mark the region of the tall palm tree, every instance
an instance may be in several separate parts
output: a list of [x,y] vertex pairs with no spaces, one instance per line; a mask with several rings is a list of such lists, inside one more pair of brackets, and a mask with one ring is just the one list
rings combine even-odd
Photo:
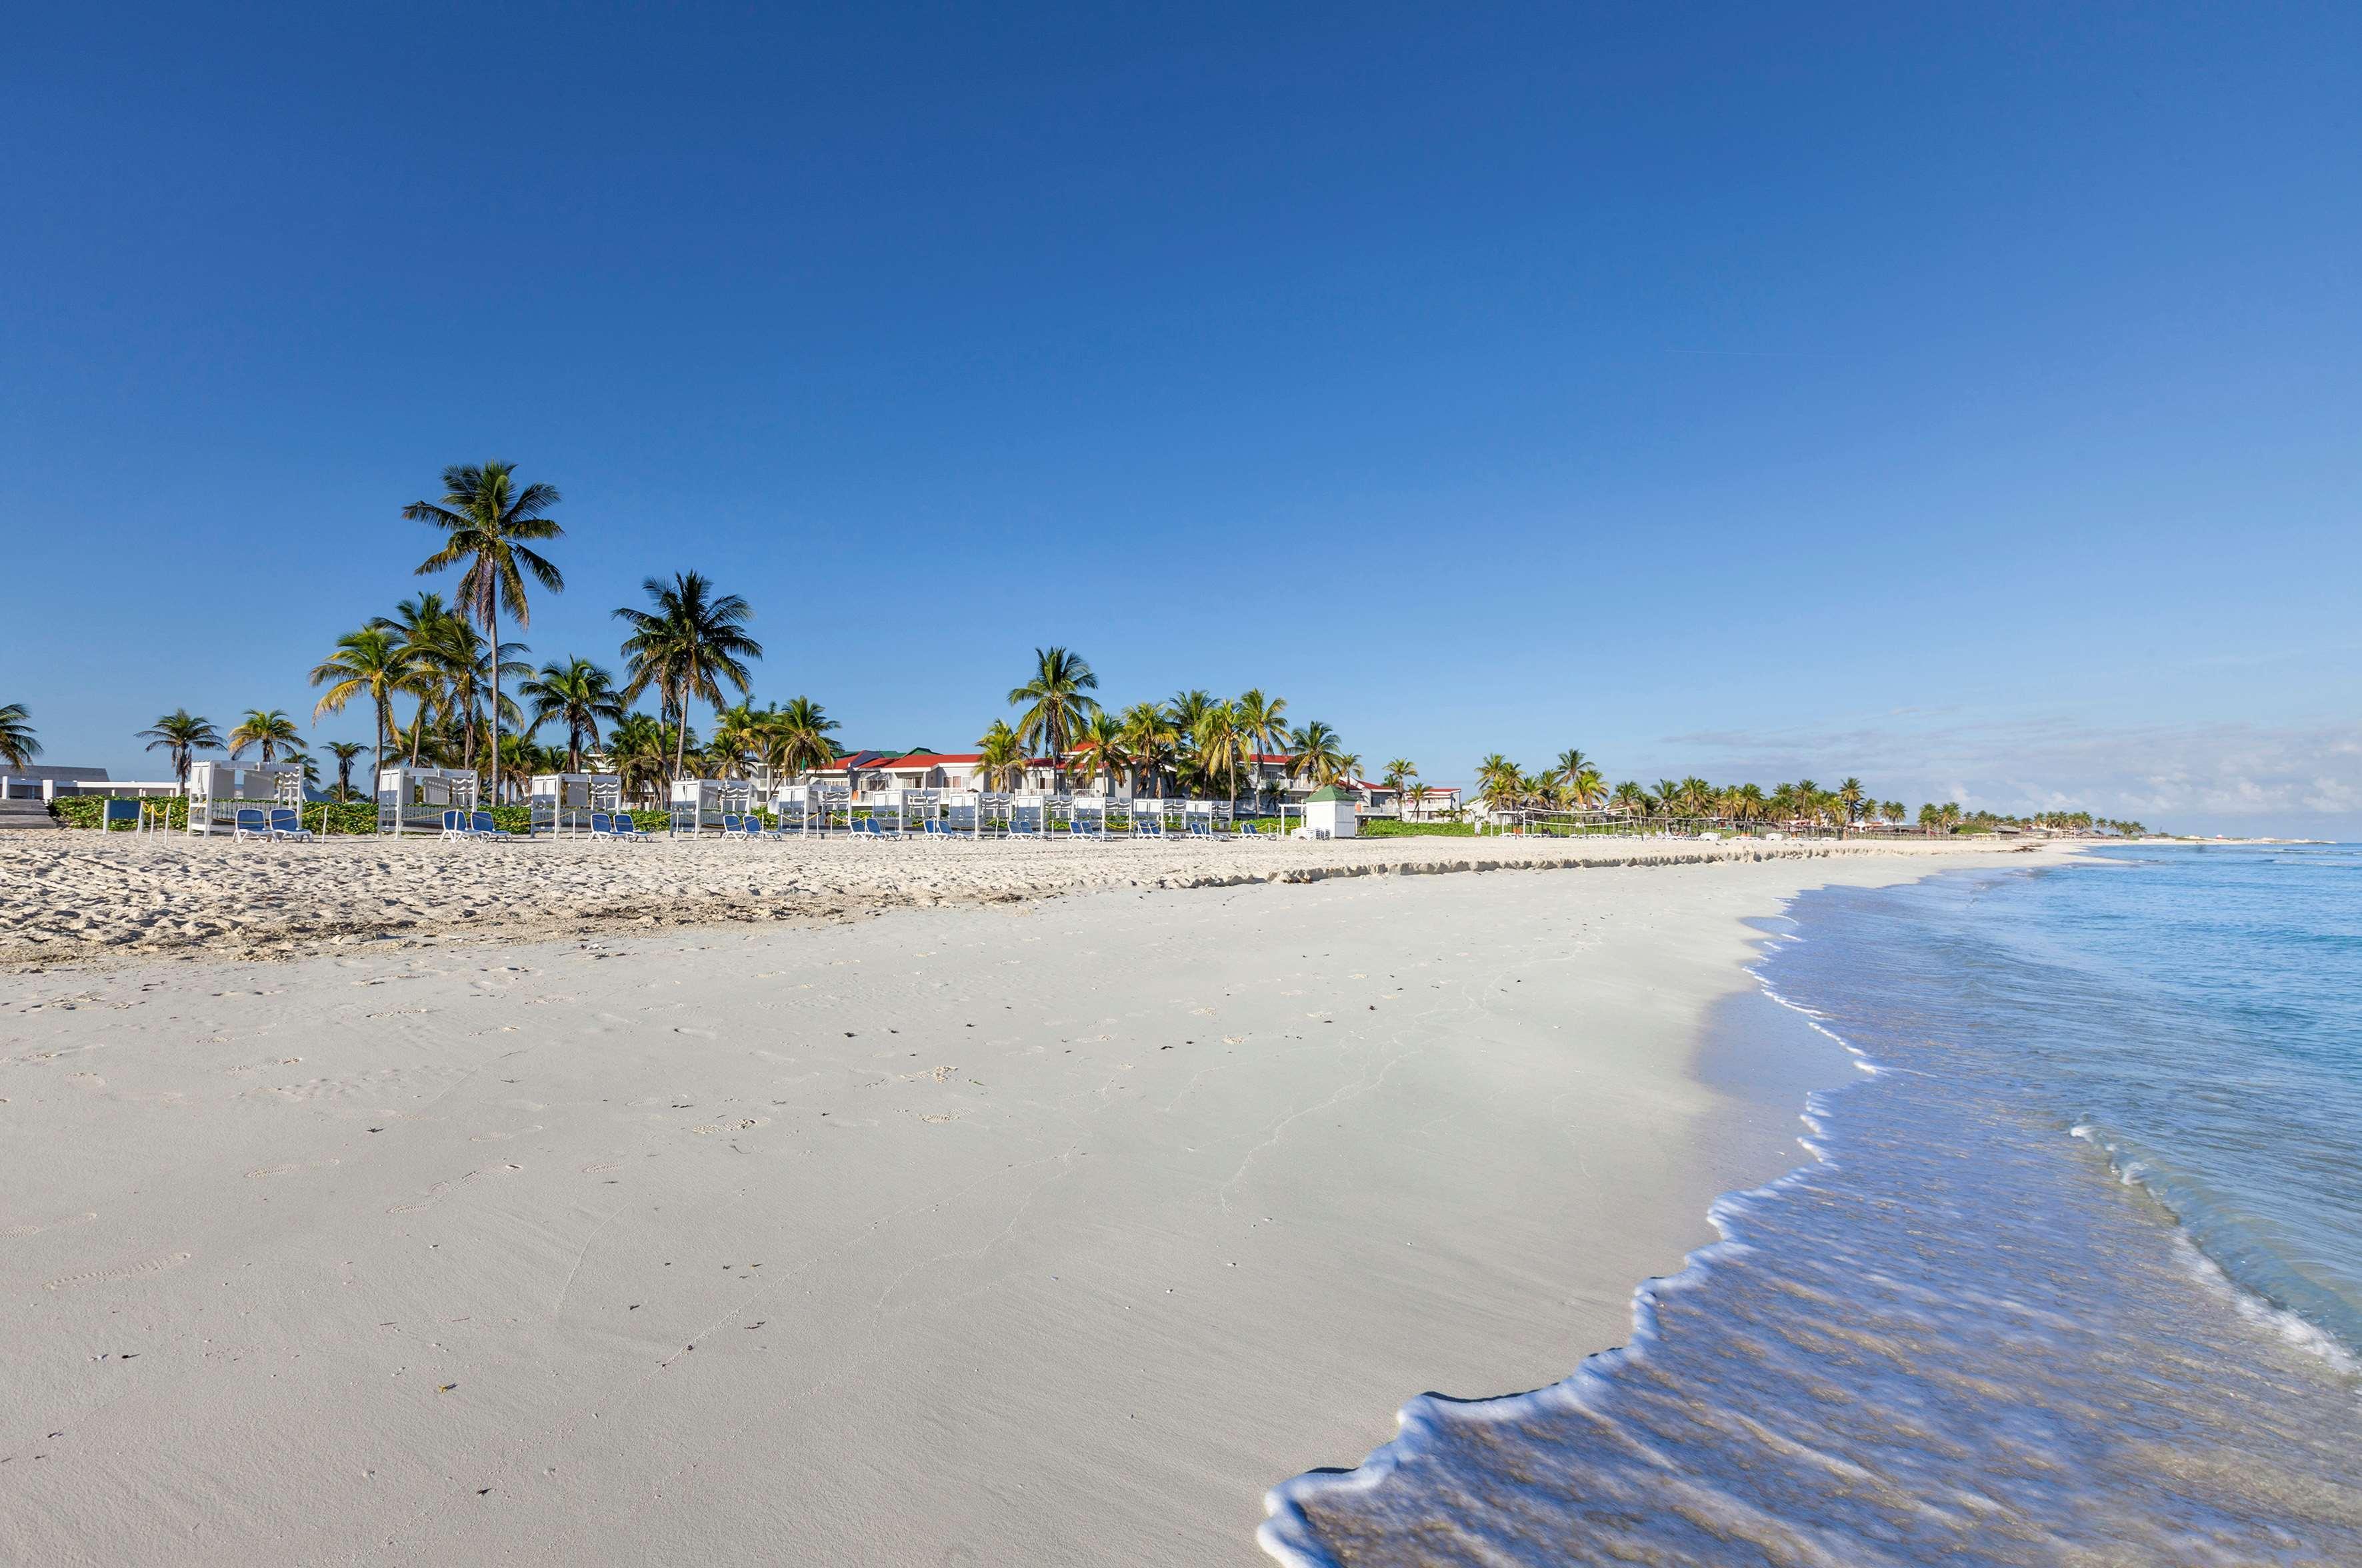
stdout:
[[227,738],[228,753],[234,758],[239,756],[250,745],[259,745],[261,763],[271,763],[280,749],[300,747],[303,743],[292,718],[281,710],[249,710],[232,730]]
[[1258,755],[1275,755],[1283,753],[1289,731],[1286,719],[1287,700],[1278,697],[1268,697],[1259,689],[1250,689],[1232,702],[1237,724],[1252,751]]
[[980,772],[987,789],[1005,790],[1013,789],[1021,781],[1027,758],[1027,749],[1021,736],[1004,721],[996,720],[977,743],[980,755]]
[[1237,721],[1235,711],[1230,702],[1218,701],[1205,709],[1198,720],[1192,737],[1196,767],[1209,787],[1216,777],[1223,779],[1231,800],[1238,798],[1238,774],[1251,744]]
[[1387,763],[1382,782],[1396,793],[1397,816],[1407,816],[1403,807],[1411,802],[1410,788],[1418,776],[1417,766],[1407,758],[1396,758]]
[[337,762],[337,797],[340,801],[348,801],[352,796],[350,775],[353,764],[360,754],[369,748],[360,743],[344,742],[328,742],[326,746]]
[[1603,776],[1586,763],[1570,775],[1562,770],[1555,776],[1562,790],[1563,798],[1576,808],[1588,811],[1596,808],[1606,797],[1606,786]]
[[149,741],[148,751],[166,749],[170,756],[181,789],[184,794],[196,751],[220,749],[225,742],[208,719],[192,714],[183,707],[160,718],[151,729],[138,733],[137,737]]
[[28,707],[20,703],[0,704],[0,760],[13,767],[23,767],[31,766],[31,758],[41,754],[42,749],[30,724]]
[[1503,755],[1496,752],[1487,756],[1479,763],[1477,772],[1478,797],[1494,809],[1504,809],[1514,806],[1524,797],[1526,781],[1521,771]]
[[[474,767],[480,752],[489,757],[497,725],[489,730],[478,706],[490,690],[498,719],[513,729],[526,728],[523,713],[501,688],[491,668],[492,649],[503,646],[490,642],[467,621],[457,614],[446,614],[425,625],[411,645],[435,689],[434,719],[456,740],[460,766]],[[500,678],[530,675],[530,665],[505,656],[530,651],[523,642],[506,643],[498,673]]]
[[757,712],[748,701],[717,712],[715,729],[707,745],[707,761],[719,770],[717,777],[744,778],[751,759],[762,750],[766,726],[776,709]]
[[1862,810],[1865,799],[1865,790],[1858,778],[1849,777],[1843,780],[1836,793],[1844,810],[1846,824],[1849,826]]
[[387,742],[395,731],[392,704],[396,694],[419,694],[424,671],[408,644],[397,633],[371,624],[338,638],[336,652],[314,668],[309,677],[311,685],[329,687],[315,705],[315,722],[326,713],[340,712],[354,697],[365,695],[370,699],[375,720],[376,769],[382,770]]
[[1338,734],[1321,721],[1312,721],[1289,734],[1287,771],[1290,777],[1305,778],[1318,787],[1333,783],[1344,774],[1344,756]]
[[505,668],[502,657],[499,617],[504,611],[523,628],[530,624],[530,606],[524,580],[528,575],[553,594],[563,591],[563,577],[557,567],[530,545],[563,537],[563,527],[545,513],[561,499],[555,486],[540,482],[519,486],[510,463],[495,461],[447,467],[441,479],[446,491],[439,502],[418,501],[403,509],[403,516],[445,530],[444,546],[415,569],[422,577],[465,565],[456,592],[460,612],[483,629],[490,641],[492,694],[490,723],[491,751],[498,757],[500,679]]
[[1635,818],[1645,814],[1650,800],[1648,793],[1637,780],[1620,781],[1614,789],[1610,800],[1614,808],[1626,816]]
[[[1165,769],[1175,761],[1182,737],[1171,715],[1160,704],[1144,701],[1132,704],[1122,712],[1123,745],[1137,773],[1144,771],[1158,796],[1163,794]],[[1135,790],[1141,781],[1135,777]]]
[[1010,706],[1023,708],[1015,729],[1026,745],[1046,749],[1059,784],[1064,785],[1065,753],[1081,726],[1099,711],[1099,703],[1087,693],[1097,689],[1099,681],[1086,659],[1064,647],[1036,648],[1036,670],[1032,679],[1010,691],[1006,700]]
[[679,722],[681,743],[673,766],[677,777],[685,759],[689,701],[699,699],[722,708],[721,682],[726,680],[743,695],[752,687],[745,661],[762,657],[763,647],[743,629],[753,614],[745,598],[735,594],[716,595],[712,581],[697,572],[676,573],[670,585],[652,576],[642,584],[652,609],[618,608],[613,614],[632,628],[622,647],[627,662],[624,699],[630,701],[653,686],[668,712]]
[[571,655],[565,660],[548,662],[518,690],[528,704],[534,727],[554,719],[567,730],[566,773],[580,773],[586,743],[596,743],[602,723],[617,723],[624,717],[624,707],[609,672],[589,659]]
[[1121,717],[1102,708],[1093,712],[1079,732],[1077,745],[1090,750],[1094,781],[1104,773],[1112,790],[1116,773],[1130,761],[1126,747],[1127,726]]
[[1551,770],[1552,776],[1564,781],[1571,786],[1575,784],[1585,772],[1596,772],[1592,759],[1578,748],[1568,748],[1558,755]]
[[837,755],[837,747],[826,737],[840,728],[838,722],[828,718],[822,705],[800,694],[778,710],[767,727],[765,761],[775,769],[792,776],[826,766]]
[[635,711],[616,723],[604,745],[610,767],[620,776],[622,791],[635,800],[655,799],[675,752],[673,731],[655,717]]

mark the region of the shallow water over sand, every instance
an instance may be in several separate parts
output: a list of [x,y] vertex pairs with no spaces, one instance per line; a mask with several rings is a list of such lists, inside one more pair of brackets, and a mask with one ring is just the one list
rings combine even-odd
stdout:
[[[1953,876],[1907,889],[1807,894],[1760,967],[1768,984],[1881,1069],[1813,1106],[1822,1161],[1762,1191],[1724,1200],[1716,1218],[1729,1241],[1643,1293],[1635,1343],[1539,1392],[1478,1403],[1414,1400],[1401,1438],[1354,1473],[1309,1474],[1280,1487],[1264,1540],[1286,1561],[1312,1563],[2345,1563],[2362,1560],[2362,1394],[2333,1332],[2354,1165],[2313,1143],[2286,1164],[2314,1189],[2246,1201],[2270,1141],[2301,1135],[2341,1092],[2320,1010],[2353,995],[2319,972],[2341,916],[2251,863],[2212,869],[2170,863]],[[2276,998],[2253,995],[2273,925],[2313,955],[2311,979]],[[2102,1150],[2138,1144],[2138,1175],[2209,1202],[2190,1231],[2139,1182],[2115,1179]],[[2308,1321],[2272,1283],[2288,1276],[2323,1292],[2331,1305]],[[2296,1006],[2266,1038],[2254,1009]],[[2208,1094],[2235,1061],[2246,1092]],[[2253,1288],[2235,1289],[2201,1243]]]

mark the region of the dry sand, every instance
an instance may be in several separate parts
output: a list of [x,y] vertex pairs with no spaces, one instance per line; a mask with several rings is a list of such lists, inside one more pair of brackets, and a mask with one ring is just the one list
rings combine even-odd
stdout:
[[[1264,1488],[1307,1467],[1358,1462],[1418,1391],[1485,1396],[1548,1382],[1627,1334],[1631,1287],[1708,1239],[1707,1202],[1793,1162],[1794,1109],[1822,1059],[1749,1103],[1703,1086],[1691,1069],[1705,1011],[1743,984],[1752,916],[1809,885],[1891,881],[1989,858],[1882,855],[1264,885],[1262,874],[1361,864],[1269,845],[1195,864],[1175,850],[1043,850],[1025,867],[1053,885],[1131,873],[1142,886],[983,908],[995,877],[907,845],[894,896],[959,903],[833,927],[728,925],[566,942],[363,950],[263,965],[174,962],[0,975],[0,1562],[53,1564],[580,1563],[1251,1564]],[[652,847],[629,863],[566,851],[531,864],[633,878],[635,898],[693,885],[717,899],[835,900],[882,873],[846,856],[747,862]],[[251,847],[91,847],[115,877],[144,871],[283,930],[322,919],[323,893],[270,892]],[[539,853],[322,850],[357,908]],[[1257,877],[1230,889],[1161,889],[1174,877]]]
[[418,836],[334,838],[311,845],[85,832],[0,836],[0,966],[86,962],[173,952],[226,959],[281,955],[378,939],[406,943],[481,935],[511,940],[727,922],[833,921],[907,908],[999,901],[1118,889],[1203,887],[1377,873],[1829,855],[1958,853],[1946,843],[1704,845],[1694,841],[1419,838],[1345,842],[1268,841],[862,843],[844,837],[779,843],[681,839],[624,846],[579,838],[480,844]]

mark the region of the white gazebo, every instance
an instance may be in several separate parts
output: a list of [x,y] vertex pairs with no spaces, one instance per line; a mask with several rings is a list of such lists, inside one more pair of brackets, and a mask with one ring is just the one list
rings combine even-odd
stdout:
[[744,815],[754,809],[752,782],[743,779],[685,778],[672,781],[669,812],[673,833],[700,834],[708,827],[722,829],[725,815]]
[[560,834],[570,831],[588,831],[590,812],[614,812],[621,808],[621,776],[614,774],[563,773],[534,775],[529,783],[530,820],[532,832]]
[[473,770],[396,765],[381,769],[377,778],[378,832],[398,835],[405,832],[441,833],[444,813],[447,810],[476,811],[480,799],[480,778]]
[[249,763],[232,760],[199,760],[192,764],[187,788],[187,826],[190,833],[205,836],[217,832],[234,832],[237,809],[295,809],[299,813],[304,803],[303,766],[293,763]]

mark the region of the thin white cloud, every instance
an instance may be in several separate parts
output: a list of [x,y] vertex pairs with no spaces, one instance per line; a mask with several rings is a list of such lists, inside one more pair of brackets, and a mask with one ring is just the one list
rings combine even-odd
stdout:
[[1826,728],[1703,731],[1666,737],[1660,745],[1672,770],[1763,780],[1860,775],[1881,795],[1957,800],[1971,806],[2011,812],[2078,808],[2159,823],[2183,814],[2214,821],[2362,814],[2362,724],[2345,723],[2270,726],[2228,723],[2105,726],[2070,713],[1942,723],[1860,723]]

